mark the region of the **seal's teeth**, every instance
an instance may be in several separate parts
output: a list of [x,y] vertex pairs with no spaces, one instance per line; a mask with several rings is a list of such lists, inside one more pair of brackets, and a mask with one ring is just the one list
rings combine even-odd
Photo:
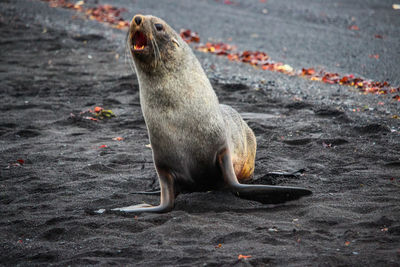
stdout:
[[144,45],[138,46],[139,45],[134,45],[134,49],[137,50],[143,50],[145,46]]

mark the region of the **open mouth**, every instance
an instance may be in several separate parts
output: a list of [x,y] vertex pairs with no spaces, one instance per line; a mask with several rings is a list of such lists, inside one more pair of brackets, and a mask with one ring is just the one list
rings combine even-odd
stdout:
[[144,50],[147,46],[147,40],[146,35],[139,31],[137,31],[134,35],[132,39],[133,46],[133,50],[136,51],[140,51]]

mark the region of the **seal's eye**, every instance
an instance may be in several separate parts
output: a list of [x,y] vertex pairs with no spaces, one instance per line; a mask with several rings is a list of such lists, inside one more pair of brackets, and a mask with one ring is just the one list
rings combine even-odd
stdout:
[[162,24],[157,24],[159,23],[155,24],[154,24],[156,29],[158,30],[156,31],[162,31],[164,28]]

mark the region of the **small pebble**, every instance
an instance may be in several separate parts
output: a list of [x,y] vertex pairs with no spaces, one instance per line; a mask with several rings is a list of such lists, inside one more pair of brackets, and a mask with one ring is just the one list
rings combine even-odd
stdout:
[[100,214],[104,213],[105,211],[105,209],[100,209],[96,211],[93,212]]

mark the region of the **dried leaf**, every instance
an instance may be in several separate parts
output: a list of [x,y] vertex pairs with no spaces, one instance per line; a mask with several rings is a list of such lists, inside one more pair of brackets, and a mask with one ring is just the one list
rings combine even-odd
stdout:
[[94,112],[98,113],[102,111],[104,109],[102,107],[98,107],[98,106],[94,108]]
[[188,29],[182,29],[180,31],[180,35],[181,37],[185,42],[189,43],[193,42],[198,43],[200,42],[200,38],[197,32],[192,32],[192,31]]
[[350,30],[354,30],[358,31],[359,29],[359,27],[355,25],[353,25],[349,27]]
[[96,20],[103,23],[111,24],[113,27],[121,29],[129,26],[129,22],[124,20],[121,15],[121,13],[128,11],[123,8],[119,8],[109,5],[99,5],[93,8],[84,8],[85,2],[83,1],[78,1],[76,4],[72,3],[67,0],[42,0],[48,2],[49,2],[50,7],[61,7],[71,9],[81,12],[85,13],[85,14],[89,19]]
[[238,260],[245,259],[253,257],[249,255],[244,255],[240,254],[239,256],[238,254]]
[[328,148],[332,148],[332,144],[328,144],[324,142],[322,142],[323,147]]
[[314,75],[315,73],[315,69],[311,68],[307,69],[302,68],[304,69],[302,69],[302,73],[303,77],[305,75]]
[[86,119],[94,121],[98,121],[98,119],[93,117],[88,116],[84,116],[86,117],[83,117],[83,119]]
[[293,68],[289,65],[286,64],[282,66],[278,66],[277,69],[279,71],[286,73],[291,73],[293,70]]

